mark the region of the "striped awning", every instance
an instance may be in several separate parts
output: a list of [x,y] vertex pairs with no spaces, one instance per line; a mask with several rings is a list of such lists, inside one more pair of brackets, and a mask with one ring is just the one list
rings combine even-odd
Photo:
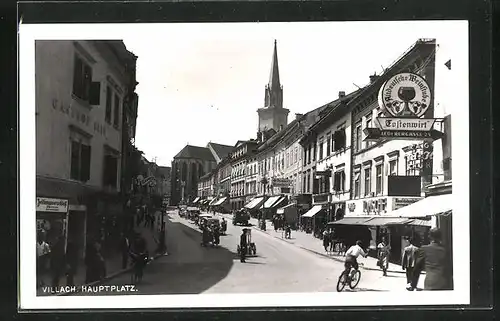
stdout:
[[227,198],[228,197],[223,197],[221,198],[216,202],[213,204],[211,205],[215,206],[218,206],[222,204]]
[[266,202],[260,207],[261,209],[266,208],[272,208],[273,205],[277,202],[280,197],[281,196],[273,196],[266,200]]
[[307,212],[300,217],[309,217],[309,218],[314,216],[322,210],[324,208],[320,205],[315,205]]

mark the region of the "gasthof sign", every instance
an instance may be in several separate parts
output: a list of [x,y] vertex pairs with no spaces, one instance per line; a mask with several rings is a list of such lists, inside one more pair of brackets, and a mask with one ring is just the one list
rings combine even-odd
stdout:
[[424,131],[431,131],[436,120],[434,119],[407,118],[376,118],[382,130],[401,130]]
[[68,212],[69,201],[67,200],[61,199],[47,198],[37,197],[36,200],[36,211],[43,212],[51,212],[64,213]]
[[431,92],[430,87],[423,77],[413,73],[400,73],[395,75],[385,82],[380,89],[379,94],[379,105],[388,116],[397,117],[403,117],[418,118],[422,117],[430,106],[431,102]]

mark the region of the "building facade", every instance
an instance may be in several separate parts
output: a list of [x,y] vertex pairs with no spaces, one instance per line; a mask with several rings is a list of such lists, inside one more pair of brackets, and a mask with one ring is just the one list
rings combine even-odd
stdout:
[[195,200],[199,189],[198,184],[201,177],[215,169],[218,163],[227,156],[233,147],[231,146],[218,144],[209,142],[206,147],[202,147],[189,145],[185,146],[174,158],[172,163],[171,198],[173,206],[183,202],[188,203]]
[[231,170],[231,178],[230,183],[231,187],[230,192],[230,197],[231,209],[236,210],[243,208],[246,203],[248,197],[249,187],[251,186],[250,181],[247,185],[247,178],[249,171],[253,169],[247,166],[255,157],[255,153],[257,148],[258,142],[254,140],[250,140],[248,141],[238,141],[234,148],[234,151],[230,154]]
[[[35,45],[36,73],[36,137],[37,205],[37,223],[39,236],[45,238],[50,245],[62,235],[65,240],[70,239],[75,243],[80,257],[84,256],[86,244],[91,241],[101,241],[105,255],[112,249],[121,229],[124,214],[122,189],[127,190],[129,186],[123,186],[122,171],[124,152],[124,147],[135,135],[135,125],[137,110],[137,96],[133,91],[135,87],[135,62],[137,57],[127,50],[122,41],[37,41]],[[54,202],[68,205],[59,207],[57,212],[49,214],[43,204]],[[125,145],[123,139],[124,132],[128,133]]]
[[[396,62],[381,75],[372,78],[370,84],[348,103],[351,110],[351,126],[352,130],[351,141],[351,200],[347,202],[345,217],[372,218],[382,218],[370,227],[370,244],[374,245],[379,242],[382,236],[388,237],[395,258],[399,260],[402,244],[402,237],[406,232],[402,226],[383,227],[383,218],[391,218],[391,212],[420,200],[423,195],[423,188],[432,181],[432,160],[423,157],[433,146],[421,140],[381,139],[374,141],[368,141],[365,128],[374,128],[385,116],[379,105],[377,97],[381,86],[392,76],[402,72],[411,72],[422,76],[434,93],[434,68],[435,40],[419,40]],[[423,118],[434,118],[433,102]]]
[[351,154],[351,114],[346,104],[352,99],[356,92],[346,95],[345,92],[340,92],[338,100],[334,101],[324,111],[319,120],[312,125],[308,132],[309,137],[307,147],[308,151],[311,146],[311,142],[316,146],[317,154],[316,172],[314,178],[318,180],[318,187],[312,197],[312,204],[316,206],[321,206],[325,211],[325,219],[328,222],[343,218],[345,211],[345,204],[350,198]]

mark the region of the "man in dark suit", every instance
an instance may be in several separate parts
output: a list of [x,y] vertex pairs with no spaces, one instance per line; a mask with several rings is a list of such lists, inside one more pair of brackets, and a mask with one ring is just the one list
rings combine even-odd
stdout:
[[247,237],[247,230],[245,229],[243,229],[243,231],[240,237],[240,261],[243,263],[247,262],[245,260],[248,246]]
[[421,271],[425,270],[426,274],[424,285],[424,290],[449,290],[451,286],[449,281],[450,279],[450,273],[451,262],[448,262],[448,256],[445,249],[441,244],[441,231],[435,228],[430,230],[429,237],[431,241],[429,245],[422,246],[416,253],[416,263],[412,287],[416,288]]

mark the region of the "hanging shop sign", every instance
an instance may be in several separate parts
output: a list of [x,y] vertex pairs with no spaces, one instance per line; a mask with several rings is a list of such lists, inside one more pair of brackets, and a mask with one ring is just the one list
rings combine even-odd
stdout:
[[272,178],[271,181],[271,185],[274,187],[288,187],[291,185],[291,181],[289,179],[279,178]]
[[381,86],[378,98],[378,102],[386,117],[381,117],[377,118],[378,124],[378,128],[366,128],[364,131],[366,135],[365,140],[394,139],[398,139],[409,140],[413,139],[420,140],[435,140],[441,138],[444,134],[433,128],[437,119],[423,118],[432,103],[432,95],[430,87],[424,78],[419,75],[412,73],[399,73],[390,78]]
[[416,202],[422,199],[422,198],[417,197],[413,197],[399,198],[396,197],[392,200],[394,200],[393,206],[393,210],[396,210],[411,204]]
[[41,212],[42,212],[64,213],[68,212],[69,202],[68,200],[62,199],[49,198],[37,197],[36,200],[36,211]]
[[364,132],[366,136],[365,140],[378,140],[384,138],[400,139],[409,140],[436,140],[442,138],[444,134],[443,133],[433,129],[428,131],[414,130],[382,130],[378,128],[365,128]]

